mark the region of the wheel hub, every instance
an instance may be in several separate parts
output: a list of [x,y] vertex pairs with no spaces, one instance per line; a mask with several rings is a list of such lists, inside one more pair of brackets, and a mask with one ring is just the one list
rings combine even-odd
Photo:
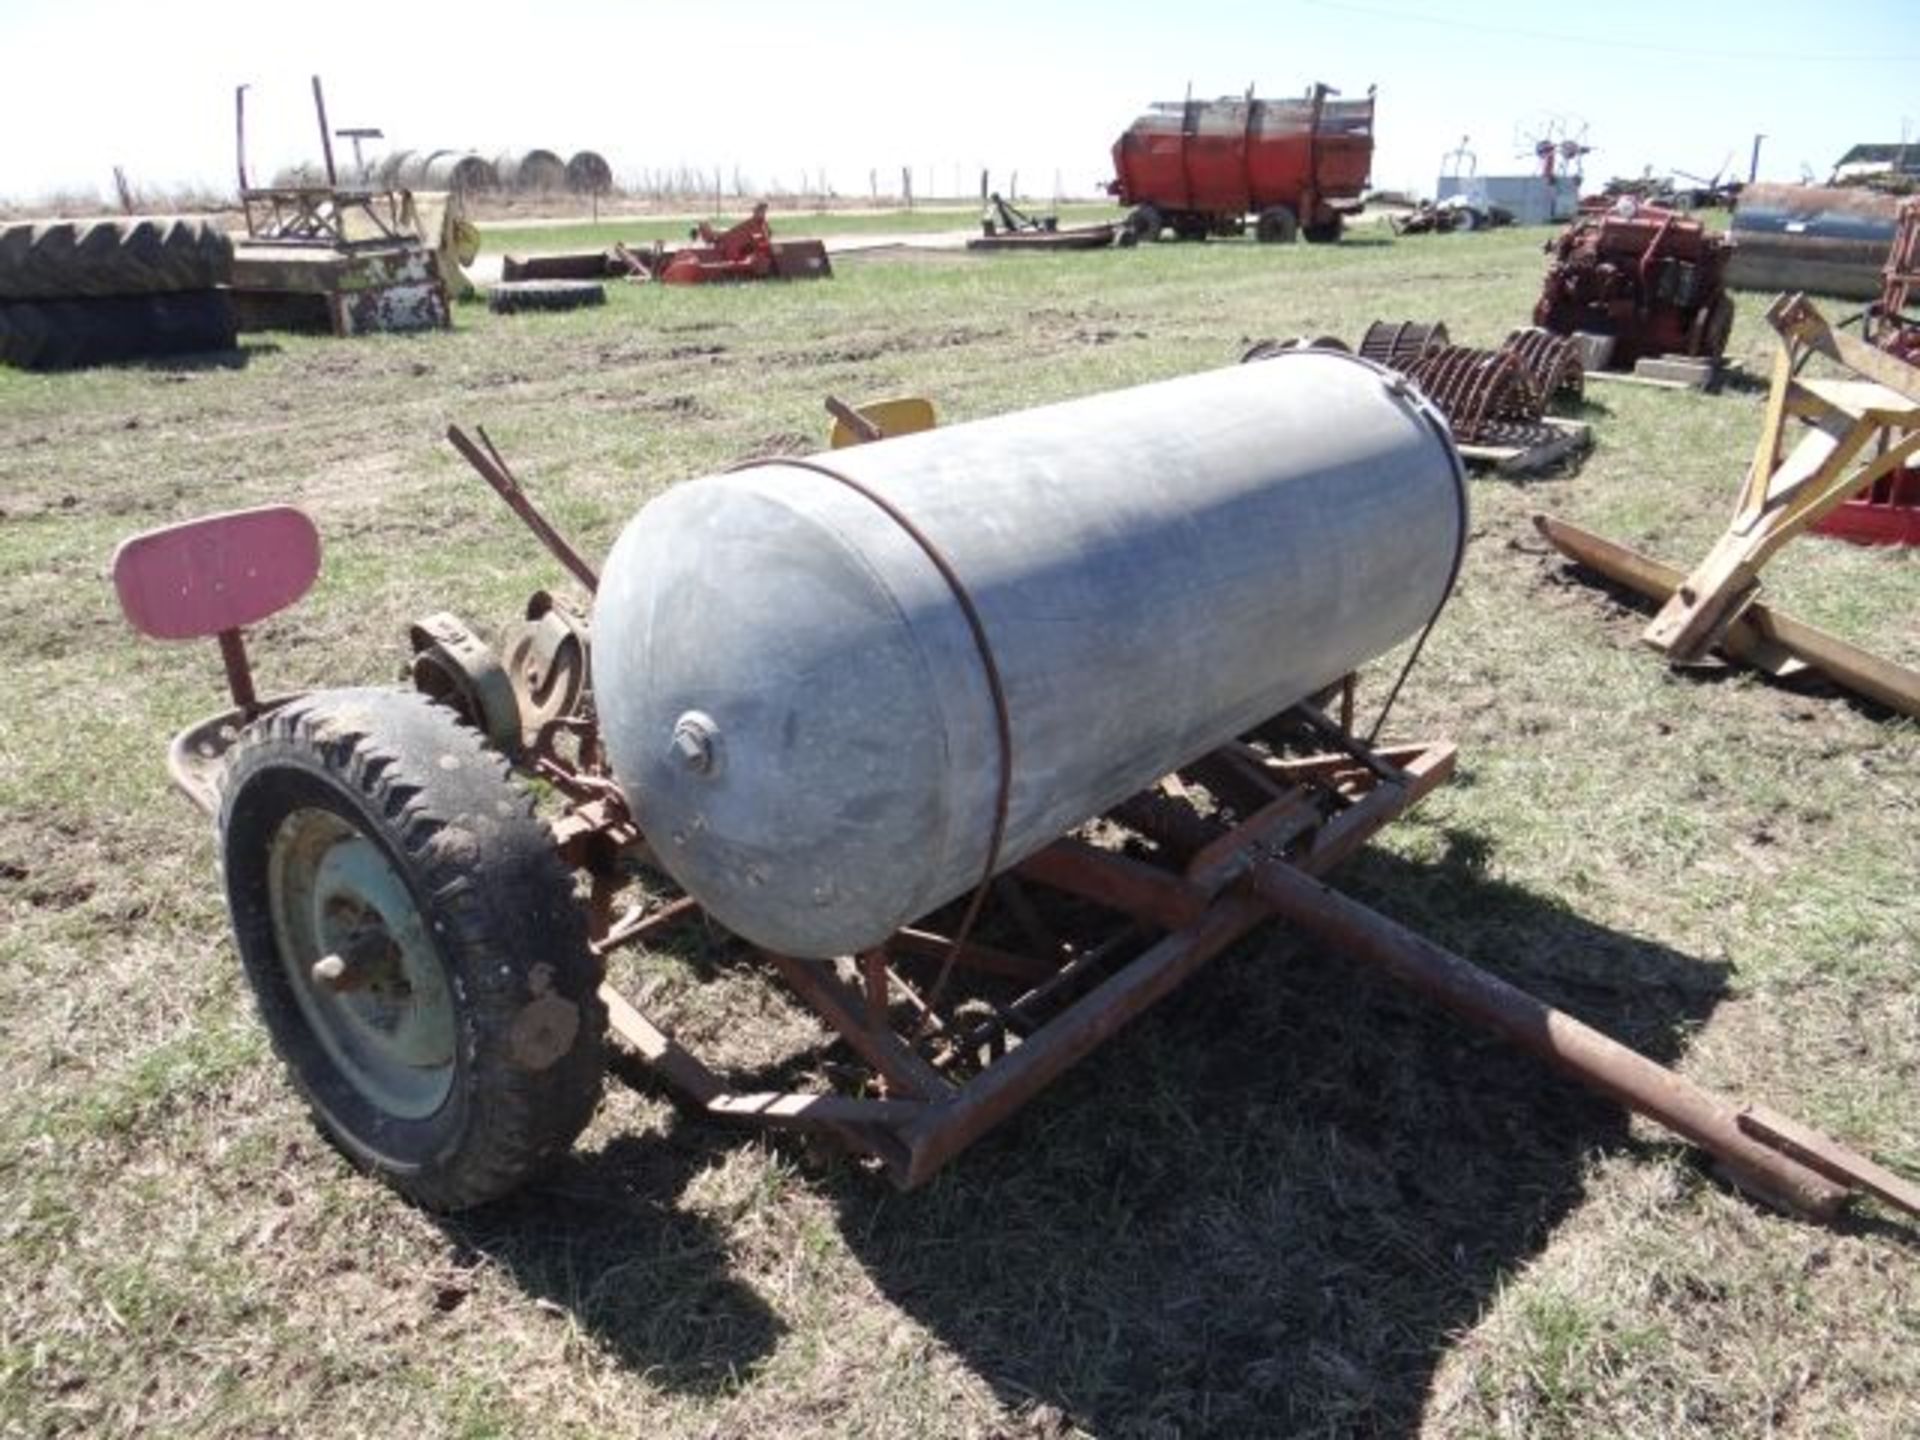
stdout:
[[276,940],[293,994],[315,1037],[343,1078],[366,1100],[396,1118],[417,1119],[432,1114],[444,1101],[452,1085],[457,1040],[453,999],[443,962],[405,883],[380,848],[332,810],[304,809],[289,814],[276,833],[269,856],[269,900]]

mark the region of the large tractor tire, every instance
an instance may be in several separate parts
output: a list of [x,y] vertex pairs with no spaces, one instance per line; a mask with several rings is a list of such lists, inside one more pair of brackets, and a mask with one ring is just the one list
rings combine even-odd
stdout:
[[1344,230],[1344,217],[1336,213],[1330,219],[1303,227],[1302,234],[1307,242],[1313,244],[1326,244],[1338,242],[1342,237]]
[[0,301],[0,363],[35,370],[72,369],[104,364],[233,349],[237,343],[236,318],[226,291],[206,291],[187,293],[162,293],[68,299]]
[[127,218],[14,224],[0,228],[0,301],[53,299],[206,291],[231,282],[234,247],[230,236],[205,220],[170,218]]
[[1294,243],[1298,234],[1298,220],[1294,210],[1284,205],[1274,205],[1260,212],[1255,223],[1255,239],[1261,243]]
[[606,1016],[581,906],[547,829],[499,756],[450,711],[409,690],[361,689],[313,693],[261,718],[237,741],[223,772],[218,830],[236,947],[275,1048],[324,1132],[348,1157],[424,1207],[453,1211],[496,1199],[527,1182],[565,1153],[593,1115],[601,1092]]

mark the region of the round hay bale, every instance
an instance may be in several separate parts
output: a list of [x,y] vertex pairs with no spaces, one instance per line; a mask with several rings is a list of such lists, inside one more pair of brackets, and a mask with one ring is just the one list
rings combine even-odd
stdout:
[[577,193],[605,193],[612,188],[612,170],[606,159],[597,152],[582,150],[574,154],[566,163],[566,180],[568,188]]
[[566,163],[552,152],[541,148],[519,153],[507,152],[495,160],[495,169],[500,186],[521,191],[555,191],[565,188],[567,181]]
[[493,166],[483,158],[470,152],[439,151],[422,168],[417,189],[463,193],[497,188],[497,177]]
[[403,175],[413,163],[417,156],[417,152],[407,149],[394,152],[375,160],[370,167],[376,186],[385,189],[405,188]]

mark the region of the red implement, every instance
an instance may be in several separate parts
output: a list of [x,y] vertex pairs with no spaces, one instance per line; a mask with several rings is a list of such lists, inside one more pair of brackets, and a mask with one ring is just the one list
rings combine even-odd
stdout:
[[1609,367],[1629,370],[1641,356],[1679,355],[1711,359],[1723,355],[1733,320],[1733,304],[1723,285],[1731,249],[1725,237],[1678,211],[1625,201],[1610,209],[1586,211],[1548,245],[1549,263],[1533,316],[1534,324],[1561,336],[1581,332],[1613,337]]
[[757,204],[748,218],[721,232],[702,221],[694,235],[702,243],[669,253],[653,277],[666,284],[690,284],[780,278],[825,278],[832,273],[825,249],[819,241],[775,242],[766,219],[766,204]]

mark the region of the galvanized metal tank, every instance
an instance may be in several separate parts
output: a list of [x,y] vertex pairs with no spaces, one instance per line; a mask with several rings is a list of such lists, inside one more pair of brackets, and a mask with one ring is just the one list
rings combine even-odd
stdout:
[[1012,764],[1001,868],[1396,645],[1438,613],[1456,574],[1467,526],[1464,472],[1443,420],[1403,379],[1350,355],[1303,349],[1246,365],[839,451],[816,462],[775,460],[681,484],[648,504],[623,532],[606,562],[593,613],[593,690],[613,769],[659,861],[720,922],[763,947],[809,958],[858,951],[973,887],[987,865],[1003,758],[986,666],[955,585],[969,597],[1004,688]]

